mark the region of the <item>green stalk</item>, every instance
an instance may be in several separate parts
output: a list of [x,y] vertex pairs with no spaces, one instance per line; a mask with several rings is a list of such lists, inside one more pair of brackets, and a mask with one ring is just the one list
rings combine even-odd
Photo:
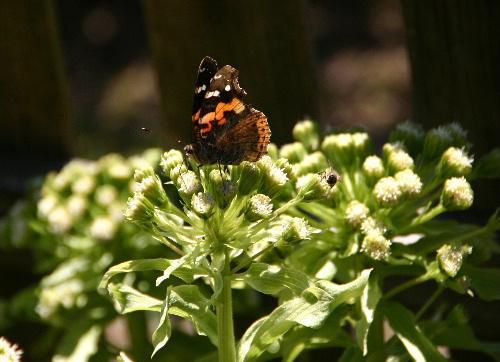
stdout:
[[236,354],[232,303],[231,274],[229,262],[229,255],[226,255],[226,261],[223,273],[223,285],[222,290],[217,302],[216,307],[218,330],[218,348],[219,362],[236,362]]

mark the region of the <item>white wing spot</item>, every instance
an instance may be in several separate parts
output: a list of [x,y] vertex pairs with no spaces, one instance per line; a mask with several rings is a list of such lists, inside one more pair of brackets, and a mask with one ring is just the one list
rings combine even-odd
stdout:
[[220,95],[220,92],[217,90],[214,91],[206,93],[205,98],[207,98],[216,97]]
[[222,75],[220,74],[216,74],[214,77],[214,79],[218,79],[222,77]]
[[196,92],[197,94],[201,92],[202,91],[206,90],[206,86],[205,84],[201,86],[196,88]]
[[230,85],[226,85],[224,89],[226,90],[224,91],[230,91],[231,90],[231,86]]

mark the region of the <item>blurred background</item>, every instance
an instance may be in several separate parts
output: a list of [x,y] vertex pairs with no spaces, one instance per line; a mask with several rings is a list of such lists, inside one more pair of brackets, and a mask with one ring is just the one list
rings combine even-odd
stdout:
[[[131,154],[149,147],[180,148],[190,141],[191,113],[193,89],[199,62],[205,54],[217,58],[219,65],[230,64],[240,70],[240,83],[248,92],[247,101],[267,115],[273,132],[272,141],[281,144],[291,140],[291,127],[297,120],[308,118],[318,121],[324,131],[349,128],[365,129],[381,144],[395,123],[410,119],[429,128],[451,122],[461,122],[474,145],[472,153],[480,155],[500,144],[500,36],[497,28],[500,14],[500,2],[481,0],[473,2],[463,0],[422,2],[416,0],[338,1],[329,0],[185,1],[138,0],[56,1],[2,0],[0,5],[0,217],[28,190],[32,178],[57,169],[73,157],[97,158],[109,152]],[[473,217],[482,220],[500,204],[496,185],[485,181],[478,188]],[[17,286],[32,283],[33,275],[18,277]]]

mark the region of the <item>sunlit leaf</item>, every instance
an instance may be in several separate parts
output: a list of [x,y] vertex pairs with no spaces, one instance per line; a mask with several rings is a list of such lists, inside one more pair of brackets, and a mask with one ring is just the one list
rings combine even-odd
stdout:
[[168,315],[169,311],[170,303],[170,288],[168,288],[167,293],[162,305],[161,312],[160,320],[158,325],[156,329],[153,333],[152,339],[154,350],[151,357],[152,357],[167,343],[170,338],[171,334],[171,325],[170,320]]
[[140,310],[149,311],[160,312],[162,307],[162,301],[142,293],[130,286],[119,283],[110,283],[108,286],[108,292],[112,295],[115,308],[119,313],[124,314]]
[[395,302],[386,302],[383,306],[384,313],[388,320],[393,330],[412,358],[417,362],[436,361],[434,362],[446,361],[446,359],[440,354],[432,343],[422,332],[418,327],[413,313],[400,304]]

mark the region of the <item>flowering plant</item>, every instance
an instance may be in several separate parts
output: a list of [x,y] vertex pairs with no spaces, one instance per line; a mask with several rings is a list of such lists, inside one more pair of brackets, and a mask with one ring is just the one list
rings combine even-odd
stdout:
[[[98,352],[102,355],[110,354],[99,345],[104,338],[105,329],[118,316],[109,300],[97,292],[97,287],[105,271],[112,265],[127,259],[140,256],[145,257],[158,254],[161,250],[151,237],[132,224],[122,222],[127,199],[133,192],[134,183],[132,177],[134,170],[158,165],[160,154],[158,150],[152,149],[128,158],[115,154],[109,154],[96,161],[77,159],[70,161],[61,171],[48,174],[41,186],[34,187],[31,197],[21,201],[11,209],[10,214],[2,221],[0,229],[2,249],[25,248],[33,254],[34,272],[44,275],[38,284],[20,291],[8,304],[2,304],[0,310],[0,330],[21,321],[32,320],[53,326],[48,334],[55,345],[55,360],[62,358],[85,361]],[[141,316],[136,315],[127,321],[136,329]],[[148,280],[142,280],[142,289],[147,290],[149,286]],[[45,346],[39,346],[39,351],[50,348],[45,338]],[[31,356],[38,360],[41,356]]]
[[[362,132],[330,134],[321,139],[313,122],[305,121],[296,125],[293,131],[296,142],[278,148],[271,144],[267,155],[255,163],[244,162],[237,166],[201,166],[186,164],[180,151],[170,150],[162,156],[160,169],[146,168],[135,172],[136,192],[129,200],[125,215],[169,249],[176,256],[129,260],[109,268],[100,285],[101,290],[108,290],[121,314],[142,310],[159,313],[159,322],[153,334],[154,354],[166,345],[171,335],[171,315],[191,320],[197,334],[207,336],[217,349],[219,361],[255,361],[280,357],[289,362],[306,350],[334,346],[342,349],[342,360],[386,359],[445,360],[437,346],[445,346],[448,353],[457,347],[476,350],[495,356],[494,347],[475,338],[461,307],[436,309],[441,293],[447,290],[488,300],[497,300],[500,296],[499,270],[479,266],[499,251],[493,235],[500,227],[500,218],[495,213],[484,227],[437,217],[444,213],[467,209],[474,203],[470,179],[499,176],[499,151],[493,151],[473,167],[465,132],[456,124],[436,128],[425,134],[416,124],[404,123],[396,128],[378,156],[368,135]],[[235,343],[233,297],[241,290],[272,296],[277,299],[277,307],[254,322]],[[402,292],[432,279],[437,287],[415,313],[398,298]],[[127,274],[157,270],[156,286],[165,293],[161,298],[139,290]],[[384,338],[383,322],[388,322],[394,336]],[[465,338],[468,343],[456,345]]]

